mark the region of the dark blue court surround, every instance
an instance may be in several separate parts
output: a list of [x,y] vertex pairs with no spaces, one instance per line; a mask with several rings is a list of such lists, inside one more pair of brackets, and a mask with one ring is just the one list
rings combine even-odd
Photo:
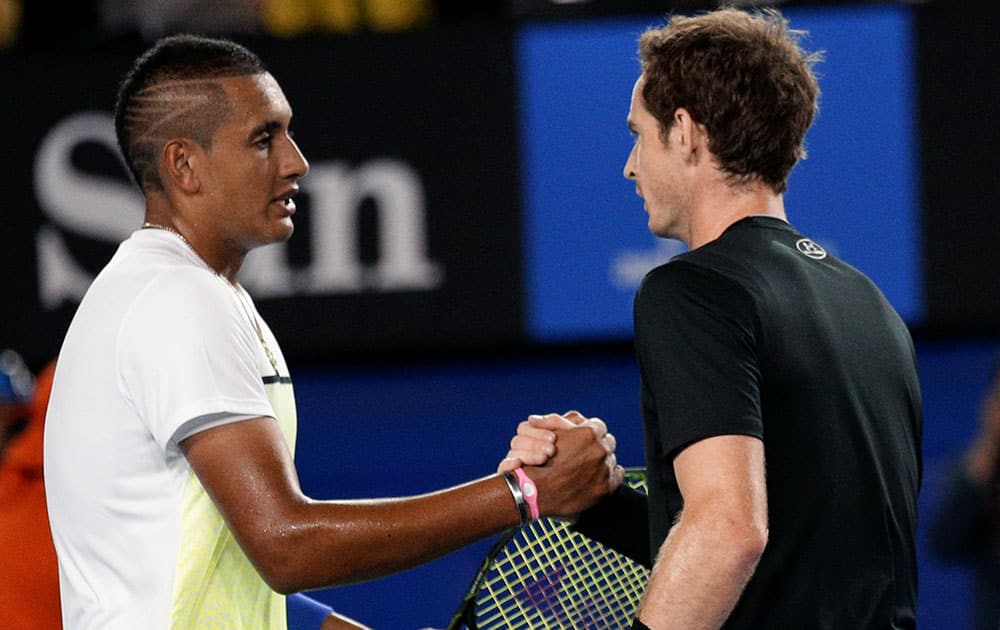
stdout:
[[[505,451],[516,422],[533,412],[563,411],[573,407],[605,419],[619,440],[619,459],[626,465],[642,464],[638,372],[630,355],[617,356],[395,365],[357,369],[294,371],[300,419],[298,462],[303,486],[311,496],[326,498],[394,496],[425,492],[491,473]],[[965,628],[967,575],[962,571],[943,567],[926,554],[926,521],[948,469],[974,434],[979,399],[988,384],[992,358],[1000,343],[924,344],[917,349],[925,404],[924,484],[919,503],[920,603],[918,628]],[[481,543],[419,568],[369,583],[310,594],[380,630],[445,626],[489,545]]]

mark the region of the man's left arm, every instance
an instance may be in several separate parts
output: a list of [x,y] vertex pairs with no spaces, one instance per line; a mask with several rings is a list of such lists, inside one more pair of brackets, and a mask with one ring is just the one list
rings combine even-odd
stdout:
[[757,438],[743,435],[722,435],[701,440],[686,447],[675,456],[674,465],[677,482],[684,499],[684,508],[661,548],[637,618],[651,630],[685,629],[692,630],[719,628],[731,613],[756,566],[767,542],[768,524],[763,443]]

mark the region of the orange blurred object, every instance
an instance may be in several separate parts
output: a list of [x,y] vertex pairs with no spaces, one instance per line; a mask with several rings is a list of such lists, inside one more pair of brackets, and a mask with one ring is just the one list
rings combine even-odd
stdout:
[[31,413],[26,427],[9,442],[0,461],[0,547],[3,559],[0,563],[0,609],[5,630],[35,630],[39,628],[61,628],[57,561],[49,527],[43,481],[43,439],[45,415],[51,390],[55,364],[53,360],[38,375],[31,403]]

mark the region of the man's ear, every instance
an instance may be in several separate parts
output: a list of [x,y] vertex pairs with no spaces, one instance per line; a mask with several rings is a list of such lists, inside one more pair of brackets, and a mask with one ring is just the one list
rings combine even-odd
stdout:
[[196,147],[192,141],[184,138],[176,138],[168,141],[164,147],[161,168],[164,172],[164,180],[169,180],[178,190],[191,194],[200,191],[200,178],[196,167],[199,162]]
[[689,154],[695,154],[707,147],[707,139],[706,130],[704,126],[696,121],[687,109],[682,107],[676,109],[674,115],[674,123],[680,134],[680,146]]

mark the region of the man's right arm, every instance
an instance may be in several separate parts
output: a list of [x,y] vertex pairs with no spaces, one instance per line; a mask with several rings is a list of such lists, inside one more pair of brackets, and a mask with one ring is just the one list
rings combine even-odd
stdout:
[[[316,501],[302,494],[292,457],[273,418],[261,417],[204,430],[181,441],[181,449],[247,555],[273,589],[286,593],[365,580],[413,567],[519,523],[519,514],[504,478],[495,475],[429,494],[409,498],[350,501]],[[568,515],[578,513],[615,488],[621,482],[621,471],[606,444],[612,441],[586,425],[558,430],[554,455],[546,466],[524,468],[537,487],[541,515]]]
[[704,630],[720,628],[731,612],[756,567],[767,541],[768,521],[763,442],[755,437],[740,435],[722,435],[701,440],[684,448],[673,460],[678,485],[684,499],[683,511],[661,547],[637,617],[651,630]]

